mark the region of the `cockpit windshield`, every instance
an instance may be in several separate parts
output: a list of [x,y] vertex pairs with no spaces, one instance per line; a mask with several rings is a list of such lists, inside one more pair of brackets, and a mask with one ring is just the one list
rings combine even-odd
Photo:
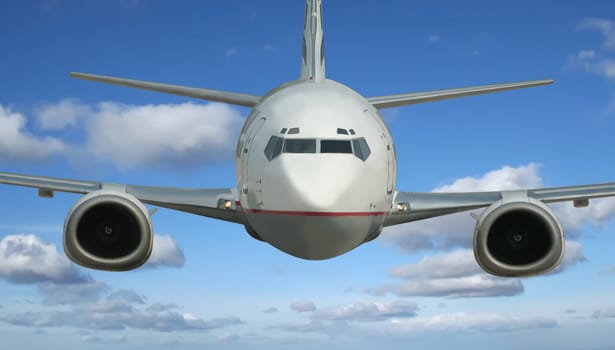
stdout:
[[284,138],[277,136],[271,136],[264,151],[266,157],[270,161],[277,157],[282,153],[292,153],[297,154],[301,153],[310,154],[318,153],[337,154],[353,154],[358,158],[364,161],[368,158],[371,152],[366,140],[362,137],[344,140],[329,140],[307,139]]

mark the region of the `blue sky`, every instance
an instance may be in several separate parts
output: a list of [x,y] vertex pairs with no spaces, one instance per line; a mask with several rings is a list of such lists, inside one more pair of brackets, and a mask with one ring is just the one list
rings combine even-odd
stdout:
[[[317,262],[295,259],[249,237],[240,226],[161,209],[152,217],[156,236],[156,253],[147,267],[125,273],[96,272],[75,267],[64,259],[61,242],[63,219],[78,196],[58,193],[53,200],[37,198],[35,190],[1,186],[0,197],[0,335],[7,348],[86,348],[149,349],[239,348],[322,349],[415,348],[608,349],[615,340],[615,257],[615,201],[593,201],[589,209],[574,210],[568,205],[554,207],[566,231],[568,246],[565,264],[555,274],[519,280],[502,280],[482,274],[472,259],[473,220],[466,214],[389,228],[378,239],[338,258]],[[68,72],[79,71],[257,94],[299,76],[303,10],[303,1],[69,1],[0,1],[0,171],[155,185],[195,187],[231,187],[235,183],[233,151],[246,109],[167,95],[69,79]],[[412,1],[384,1],[324,2],[327,75],[368,96],[553,77],[555,85],[388,110],[383,113],[395,138],[398,155],[398,189],[408,191],[503,189],[615,181],[612,157],[615,141],[615,4],[608,1],[518,1],[514,2],[426,0]]]

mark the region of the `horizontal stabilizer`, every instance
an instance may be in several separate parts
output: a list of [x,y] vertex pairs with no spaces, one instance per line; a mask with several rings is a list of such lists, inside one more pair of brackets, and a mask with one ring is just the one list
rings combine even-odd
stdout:
[[428,102],[483,94],[537,86],[554,83],[550,78],[544,80],[537,80],[509,83],[460,88],[420,92],[403,94],[372,97],[367,99],[376,109],[381,109]]
[[83,73],[71,72],[69,76],[76,78],[117,85],[172,94],[225,103],[249,107],[255,106],[260,100],[260,96],[231,92],[190,87],[144,81],[121,78],[89,74]]

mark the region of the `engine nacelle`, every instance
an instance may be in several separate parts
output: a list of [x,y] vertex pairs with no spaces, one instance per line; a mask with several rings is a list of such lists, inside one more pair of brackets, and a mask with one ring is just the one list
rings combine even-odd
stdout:
[[558,266],[564,254],[564,246],[563,231],[559,222],[549,207],[540,201],[523,195],[512,198],[504,199],[494,203],[483,212],[478,220],[474,235],[474,254],[479,265],[487,272],[496,276],[509,277],[516,277],[536,275],[547,272]]
[[72,261],[85,267],[102,270],[115,271],[124,271],[136,268],[144,264],[151,254],[153,242],[153,231],[149,213],[143,203],[131,195],[119,190],[107,190],[103,189],[86,194],[74,204],[65,220],[63,240],[65,253]]

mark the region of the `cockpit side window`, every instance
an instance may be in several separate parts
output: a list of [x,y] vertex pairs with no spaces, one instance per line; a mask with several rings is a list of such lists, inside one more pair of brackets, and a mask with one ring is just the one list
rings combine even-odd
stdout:
[[352,153],[352,149],[350,140],[320,140],[320,153]]
[[354,151],[355,156],[364,161],[368,158],[371,153],[371,151],[369,147],[365,138],[361,137],[361,138],[354,139],[352,140]]
[[316,139],[286,139],[285,144],[284,142],[283,152],[288,153],[316,153]]
[[276,157],[281,153],[284,141],[284,139],[280,137],[274,136],[272,136],[268,142],[264,152],[268,160],[270,161]]

